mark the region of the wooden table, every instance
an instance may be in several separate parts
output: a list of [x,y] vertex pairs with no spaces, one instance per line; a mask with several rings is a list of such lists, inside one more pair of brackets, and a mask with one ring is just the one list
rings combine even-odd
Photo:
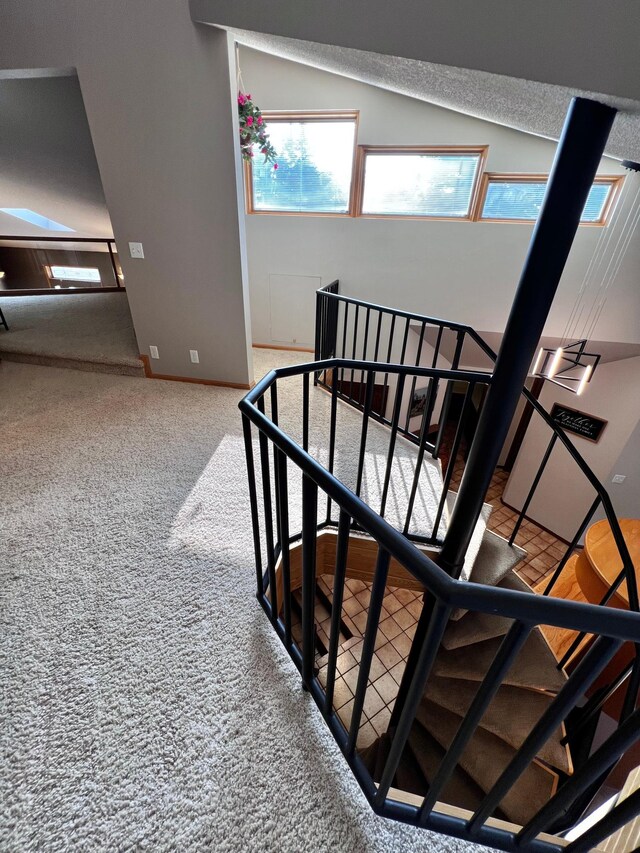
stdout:
[[[622,570],[622,561],[615,543],[609,523],[606,519],[596,523],[589,528],[586,534],[584,552],[587,557],[595,575],[608,590]],[[638,584],[640,587],[640,519],[620,519],[619,524],[633,563]],[[626,582],[622,582],[614,597],[619,605],[628,608],[629,602]],[[586,595],[590,598],[586,589],[582,588]]]

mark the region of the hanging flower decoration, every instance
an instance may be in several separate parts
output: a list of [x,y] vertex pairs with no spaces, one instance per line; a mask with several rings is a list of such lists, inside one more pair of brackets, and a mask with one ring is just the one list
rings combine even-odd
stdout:
[[279,165],[275,161],[277,154],[270,141],[266,129],[266,125],[259,109],[253,102],[250,94],[238,93],[238,104],[240,131],[240,141],[242,157],[246,162],[252,162],[254,155],[254,146],[264,157],[264,163],[273,163],[273,167],[276,171]]

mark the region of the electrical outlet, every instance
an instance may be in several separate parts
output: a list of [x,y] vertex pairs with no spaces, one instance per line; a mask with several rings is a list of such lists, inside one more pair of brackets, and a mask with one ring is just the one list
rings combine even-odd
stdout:
[[150,346],[149,349],[151,358],[155,359],[159,359],[159,354],[158,347],[156,346]]
[[612,479],[612,483],[616,484],[620,484],[623,483],[626,478],[626,475],[620,474],[615,474]]
[[190,359],[192,363],[198,364],[199,362],[199,358],[198,351],[196,350],[190,350]]
[[142,243],[138,242],[129,242],[129,249],[131,258],[140,259],[144,259],[144,254],[143,247]]

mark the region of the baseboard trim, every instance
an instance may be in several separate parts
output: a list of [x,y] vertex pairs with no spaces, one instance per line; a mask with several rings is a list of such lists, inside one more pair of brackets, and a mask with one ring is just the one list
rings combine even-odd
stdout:
[[[560,541],[568,545],[570,544],[570,542],[552,530],[542,525],[535,519],[525,514],[524,519],[534,524]],[[508,503],[500,496],[500,500],[503,505],[518,515],[520,514],[520,511]]]
[[151,367],[149,356],[140,354],[139,358],[143,362],[145,378],[173,381],[212,386],[233,388],[243,390],[250,390],[254,384],[238,383],[227,382],[222,380],[202,379],[191,377],[184,377],[172,375],[167,375],[154,373]]
[[260,348],[296,352],[315,353],[314,348],[300,347],[295,347],[284,345],[279,345],[267,343],[252,343],[252,346],[256,348]]

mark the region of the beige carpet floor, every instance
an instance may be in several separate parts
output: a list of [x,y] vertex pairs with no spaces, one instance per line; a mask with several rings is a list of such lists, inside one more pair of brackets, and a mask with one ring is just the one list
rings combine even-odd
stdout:
[[99,293],[0,297],[0,305],[9,326],[9,332],[0,327],[0,358],[63,367],[140,376],[144,374],[125,292]]
[[0,456],[2,463],[0,598],[2,692],[0,696],[0,849],[4,851],[300,851],[404,853],[408,851],[481,851],[479,847],[376,818],[361,794],[309,695],[301,690],[299,676],[254,598],[255,583],[238,391],[4,362],[0,366]]

